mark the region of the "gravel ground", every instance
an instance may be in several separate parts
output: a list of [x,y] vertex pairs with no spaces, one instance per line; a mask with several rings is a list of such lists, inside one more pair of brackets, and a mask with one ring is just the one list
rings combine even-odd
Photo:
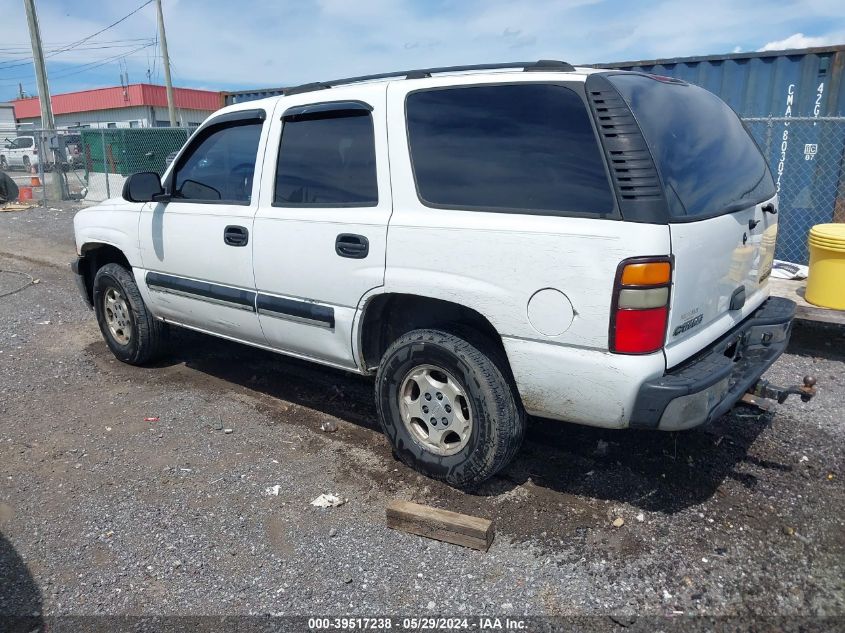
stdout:
[[[532,419],[525,446],[512,466],[476,494],[465,494],[420,476],[396,462],[377,427],[370,380],[187,332],[175,334],[172,355],[155,367],[134,368],[115,361],[102,340],[92,314],[79,299],[66,264],[73,255],[72,207],[0,214],[0,294],[14,288],[31,277],[39,282],[0,299],[0,614],[249,614],[566,615],[613,614],[617,617],[671,614],[817,616],[845,616],[845,496],[842,447],[845,436],[845,337],[842,330],[797,326],[790,349],[767,374],[772,381],[794,383],[806,372],[819,376],[819,396],[808,405],[792,399],[769,415],[741,406],[707,430],[674,434],[600,430]],[[383,508],[396,497],[495,519],[498,533],[490,552],[482,553],[386,529]],[[349,499],[341,508],[317,509],[308,503],[324,491]],[[319,431],[326,420],[337,422],[335,434]],[[277,497],[265,489],[279,485]]]

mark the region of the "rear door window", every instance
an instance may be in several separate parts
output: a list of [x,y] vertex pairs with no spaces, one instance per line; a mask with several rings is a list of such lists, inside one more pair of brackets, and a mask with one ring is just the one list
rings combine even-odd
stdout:
[[561,85],[524,83],[460,87],[420,91],[409,94],[406,101],[407,123],[411,158],[419,196],[423,203],[433,207],[549,215],[608,214],[614,211],[615,203],[589,114],[581,97],[573,90]]
[[676,219],[701,219],[739,210],[771,198],[775,193],[775,186],[767,164],[759,149],[733,110],[715,95],[694,85],[663,81],[637,74],[616,74],[607,77],[629,105],[645,138],[667,190],[670,212]]
[[378,202],[375,144],[372,117],[367,109],[321,111],[285,119],[281,137],[275,187],[274,205],[301,207],[352,207],[375,206]]

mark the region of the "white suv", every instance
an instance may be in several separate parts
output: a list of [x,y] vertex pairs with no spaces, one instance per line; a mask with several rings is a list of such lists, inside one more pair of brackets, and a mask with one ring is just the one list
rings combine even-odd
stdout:
[[504,467],[519,450],[527,414],[601,427],[676,430],[698,426],[727,412],[786,348],[795,304],[768,296],[767,283],[775,246],[778,201],[767,163],[733,111],[710,92],[681,81],[637,73],[574,68],[564,62],[537,63],[431,69],[305,85],[272,98],[226,107],[206,120],[163,174],[137,173],[127,181],[122,197],[79,212],[74,220],[79,259],[73,265],[83,296],[94,308],[106,342],[120,361],[141,365],[166,348],[164,324],[173,324],[361,374],[373,374],[380,422],[400,460],[460,488],[475,486]]
[[19,136],[13,139],[5,138],[0,149],[0,169],[6,170],[16,168],[20,168],[27,171],[33,166],[38,166],[38,151],[35,136]]

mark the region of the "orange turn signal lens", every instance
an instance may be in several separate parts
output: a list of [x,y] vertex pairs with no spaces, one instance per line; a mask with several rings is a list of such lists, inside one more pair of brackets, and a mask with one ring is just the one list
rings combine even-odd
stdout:
[[671,279],[671,266],[669,262],[651,262],[647,263],[636,263],[626,265],[622,272],[621,283],[624,286],[650,286],[664,284],[668,284]]

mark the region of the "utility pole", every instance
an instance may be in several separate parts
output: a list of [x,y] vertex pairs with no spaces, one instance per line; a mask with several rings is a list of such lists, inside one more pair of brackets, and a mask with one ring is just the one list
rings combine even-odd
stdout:
[[[31,40],[41,113],[42,130],[51,130],[55,135],[55,126],[43,52],[39,25],[34,0],[24,0]],[[54,177],[49,180],[54,199],[61,200],[63,196],[63,188],[61,178],[60,160],[62,156],[54,156],[54,164],[58,166]],[[44,151],[46,134],[42,131],[40,144],[42,150],[39,162],[39,171],[43,171],[46,155]],[[47,185],[45,181],[44,186],[46,191]],[[59,141],[56,137],[56,146]],[[47,145],[53,145],[48,141]]]
[[164,71],[170,126],[175,128],[176,124],[176,115],[173,90],[171,78],[170,65],[164,22],[161,0],[156,0],[159,36],[162,51]]

